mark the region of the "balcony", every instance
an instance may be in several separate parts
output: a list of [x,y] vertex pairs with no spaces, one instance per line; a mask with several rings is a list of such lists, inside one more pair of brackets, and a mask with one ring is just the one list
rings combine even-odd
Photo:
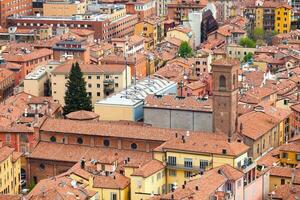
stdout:
[[210,163],[205,169],[201,169],[199,166],[195,166],[189,167],[184,166],[184,164],[178,164],[174,165],[169,163],[167,163],[167,169],[182,170],[187,171],[202,172],[211,168],[212,167]]
[[243,165],[238,168],[244,172],[242,173],[246,173],[252,169],[256,167],[256,162],[252,162],[254,161],[250,158],[248,158],[248,159],[244,161],[244,165]]

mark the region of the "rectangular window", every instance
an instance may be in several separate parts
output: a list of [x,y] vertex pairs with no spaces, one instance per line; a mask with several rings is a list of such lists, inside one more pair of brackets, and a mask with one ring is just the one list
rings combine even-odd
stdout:
[[192,159],[188,158],[184,158],[184,167],[187,168],[192,168],[192,166],[193,168]]
[[176,177],[177,173],[176,175],[176,170],[169,170],[169,176],[171,176]]
[[286,158],[287,160],[288,156],[288,153],[282,153],[282,158]]
[[11,135],[9,134],[4,135],[6,136],[6,142],[9,143],[11,142]]
[[208,161],[206,160],[200,160],[200,166],[199,164],[200,168],[201,169],[205,170],[206,169],[208,165]]
[[99,97],[101,95],[100,92],[97,92],[97,96]]
[[285,179],[281,179],[281,185],[284,185],[285,183]]
[[97,76],[97,79],[100,79],[100,76]]
[[118,87],[118,83],[115,83],[115,87]]
[[88,76],[88,79],[92,79],[92,76]]
[[191,177],[192,176],[192,172],[188,171],[185,171],[184,173],[184,177],[187,178]]
[[100,88],[100,84],[97,84],[97,88]]
[[111,197],[110,200],[117,200],[117,194],[115,193],[111,193]]
[[300,154],[296,154],[296,160],[299,161],[300,161]]
[[88,87],[91,88],[92,86],[91,82],[90,84],[89,82]]
[[168,165],[172,166],[176,166],[176,157],[172,156],[168,156]]
[[158,173],[157,176],[157,181],[161,179],[161,173]]

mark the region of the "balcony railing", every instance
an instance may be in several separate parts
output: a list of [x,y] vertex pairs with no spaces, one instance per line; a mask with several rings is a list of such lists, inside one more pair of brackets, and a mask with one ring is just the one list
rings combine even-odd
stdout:
[[188,167],[183,164],[176,164],[176,165],[169,163],[167,163],[167,168],[170,169],[182,170],[189,171],[196,171],[201,172],[199,171],[204,171],[211,168],[211,167],[210,163],[205,169],[200,168],[200,166],[196,166]]

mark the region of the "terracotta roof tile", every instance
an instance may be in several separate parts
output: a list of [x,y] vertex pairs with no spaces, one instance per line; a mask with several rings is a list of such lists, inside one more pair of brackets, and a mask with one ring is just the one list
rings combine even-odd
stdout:
[[203,133],[201,134],[192,134],[184,137],[184,143],[181,137],[175,138],[167,141],[160,146],[155,149],[155,151],[182,151],[202,153],[206,153],[224,155],[224,154],[232,156],[238,156],[246,152],[250,148],[243,143],[235,142],[237,141],[228,142],[226,135],[221,133],[217,134],[207,133]]
[[138,167],[139,165],[152,159],[152,154],[150,153],[140,151],[124,150],[109,148],[91,147],[78,145],[62,144],[46,142],[39,142],[35,148],[30,155],[30,158],[37,159],[49,160],[60,161],[75,163],[79,162],[83,157],[87,160],[90,159],[94,159],[104,164],[110,164],[118,160],[118,162],[122,164],[129,156],[131,162],[127,162],[129,166]]
[[129,186],[130,182],[130,179],[127,177],[118,173],[114,173],[108,176],[95,176],[93,182],[93,187],[97,188],[114,189],[123,189]]
[[67,118],[73,120],[91,120],[99,117],[100,116],[96,114],[96,113],[88,111],[83,110],[79,110],[81,111],[72,112],[66,115]]
[[4,147],[1,147],[0,152],[0,162],[4,161],[6,159],[11,155],[13,154],[14,150],[15,149],[6,146],[2,146]]
[[238,118],[239,123],[239,127],[241,126],[240,124],[242,123],[242,129],[241,134],[255,140],[257,139],[269,131],[278,124],[279,120],[278,119],[267,114],[263,112],[256,111],[252,111],[243,115]]
[[157,160],[151,160],[140,167],[134,170],[134,172],[130,175],[133,176],[140,176],[144,178],[146,178],[150,176],[163,169],[164,169],[165,165],[164,167],[163,163]]

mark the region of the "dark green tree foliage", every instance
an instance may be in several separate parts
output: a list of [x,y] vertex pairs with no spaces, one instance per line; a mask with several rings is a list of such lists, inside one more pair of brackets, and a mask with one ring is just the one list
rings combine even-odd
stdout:
[[243,59],[244,62],[247,62],[251,61],[251,60],[253,56],[254,55],[250,52],[246,54]]
[[184,41],[180,44],[180,46],[178,52],[179,56],[184,58],[191,57],[192,57],[193,53],[192,49],[189,45],[188,42]]
[[239,44],[244,47],[251,48],[255,48],[256,46],[256,45],[255,41],[247,37],[244,37],[240,39]]
[[75,65],[73,62],[72,67],[69,75],[69,79],[67,83],[67,92],[66,90],[64,101],[65,99],[65,105],[63,109],[64,111],[64,115],[68,114],[68,113],[80,110],[83,110],[92,111],[93,107],[91,101],[91,97],[89,97],[86,91],[86,83],[83,77],[83,73],[82,73],[79,65],[76,61]]

